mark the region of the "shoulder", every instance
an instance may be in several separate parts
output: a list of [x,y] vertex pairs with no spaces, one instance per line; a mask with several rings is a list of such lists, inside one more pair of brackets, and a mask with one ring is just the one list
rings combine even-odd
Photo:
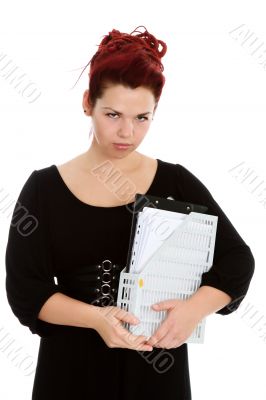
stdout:
[[155,167],[157,164],[157,159],[158,161],[158,166],[162,165],[161,166],[165,169],[163,170],[167,171],[179,172],[179,167],[183,167],[179,164],[177,164],[167,161],[157,158],[153,158],[146,155],[143,155],[143,165],[147,167],[149,166],[151,167]]
[[172,172],[175,176],[176,177],[177,176],[183,183],[187,183],[191,182],[193,183],[200,182],[197,176],[197,173],[195,172],[191,169],[187,167],[182,164],[170,162],[168,161],[160,160],[164,167],[166,171]]
[[54,171],[55,165],[51,165],[43,168],[33,170],[25,174],[26,176],[20,187],[18,200],[26,204],[35,203],[47,195],[50,191],[51,187],[53,187],[53,180],[55,177]]
[[53,169],[55,166],[55,164],[52,164],[49,166],[37,169],[36,169],[32,172],[35,173],[37,177],[44,177],[50,175],[52,173]]
[[188,171],[184,166],[178,163],[176,163],[160,159],[158,159],[159,166],[160,164],[162,168],[162,170],[166,175],[170,175],[174,177],[174,178],[179,177],[181,177],[181,174],[186,171]]
[[35,176],[34,178],[39,188],[43,185],[50,185],[52,184],[54,179],[55,179],[55,174],[56,168],[57,168],[55,164],[50,164],[52,165],[41,168],[37,169],[36,169],[31,173]]
[[181,164],[162,160],[158,160],[161,162],[162,168],[161,168],[163,179],[170,183],[182,191],[182,195],[192,197],[202,194],[203,195],[210,195],[210,192],[201,179],[199,179],[198,174],[191,169]]

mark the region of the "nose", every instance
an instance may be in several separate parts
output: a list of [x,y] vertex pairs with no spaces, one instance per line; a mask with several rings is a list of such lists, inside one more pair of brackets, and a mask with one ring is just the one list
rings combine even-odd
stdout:
[[121,121],[121,123],[119,129],[118,135],[123,138],[130,137],[134,134],[134,126],[132,121],[128,120],[123,120],[125,121]]

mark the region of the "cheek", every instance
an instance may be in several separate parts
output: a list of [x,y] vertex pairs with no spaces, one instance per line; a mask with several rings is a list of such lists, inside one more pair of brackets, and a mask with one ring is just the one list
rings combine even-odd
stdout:
[[149,125],[147,124],[143,124],[143,126],[138,126],[138,128],[136,130],[136,138],[137,140],[141,140],[144,139],[144,138],[148,132],[149,128]]
[[94,130],[97,137],[100,141],[104,141],[110,137],[110,133],[112,133],[114,129],[114,126],[111,125],[109,121],[104,120],[106,119],[102,119],[100,120],[94,120]]

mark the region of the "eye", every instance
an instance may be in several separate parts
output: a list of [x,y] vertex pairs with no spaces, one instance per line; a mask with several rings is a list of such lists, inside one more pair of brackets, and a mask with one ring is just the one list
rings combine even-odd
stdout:
[[114,116],[119,114],[113,113],[108,113],[105,115],[109,116],[111,115]]
[[[112,117],[119,115],[115,113],[108,113],[104,115],[111,116],[111,119],[117,119]],[[144,116],[139,116],[136,118],[142,118],[145,120],[140,122],[145,122],[143,121],[148,120],[148,118]]]
[[144,118],[144,119],[143,123],[145,120],[148,120],[148,118],[144,116],[139,116],[139,118]]

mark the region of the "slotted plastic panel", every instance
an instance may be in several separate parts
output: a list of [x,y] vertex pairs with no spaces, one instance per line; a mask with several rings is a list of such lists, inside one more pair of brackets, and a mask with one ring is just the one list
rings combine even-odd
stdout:
[[[218,217],[206,214],[191,212],[177,229],[174,230],[149,259],[140,273],[126,273],[124,268],[120,275],[119,287],[117,301],[117,305],[126,310],[132,313],[139,318],[141,322],[137,325],[123,324],[131,332],[137,335],[145,335],[149,337],[155,332],[167,315],[167,311],[154,311],[150,305],[163,300],[172,299],[179,299],[184,300],[191,296],[200,286],[201,278],[202,273],[207,272],[212,266],[214,251]],[[205,318],[197,326],[186,342],[189,343],[204,343]]]

